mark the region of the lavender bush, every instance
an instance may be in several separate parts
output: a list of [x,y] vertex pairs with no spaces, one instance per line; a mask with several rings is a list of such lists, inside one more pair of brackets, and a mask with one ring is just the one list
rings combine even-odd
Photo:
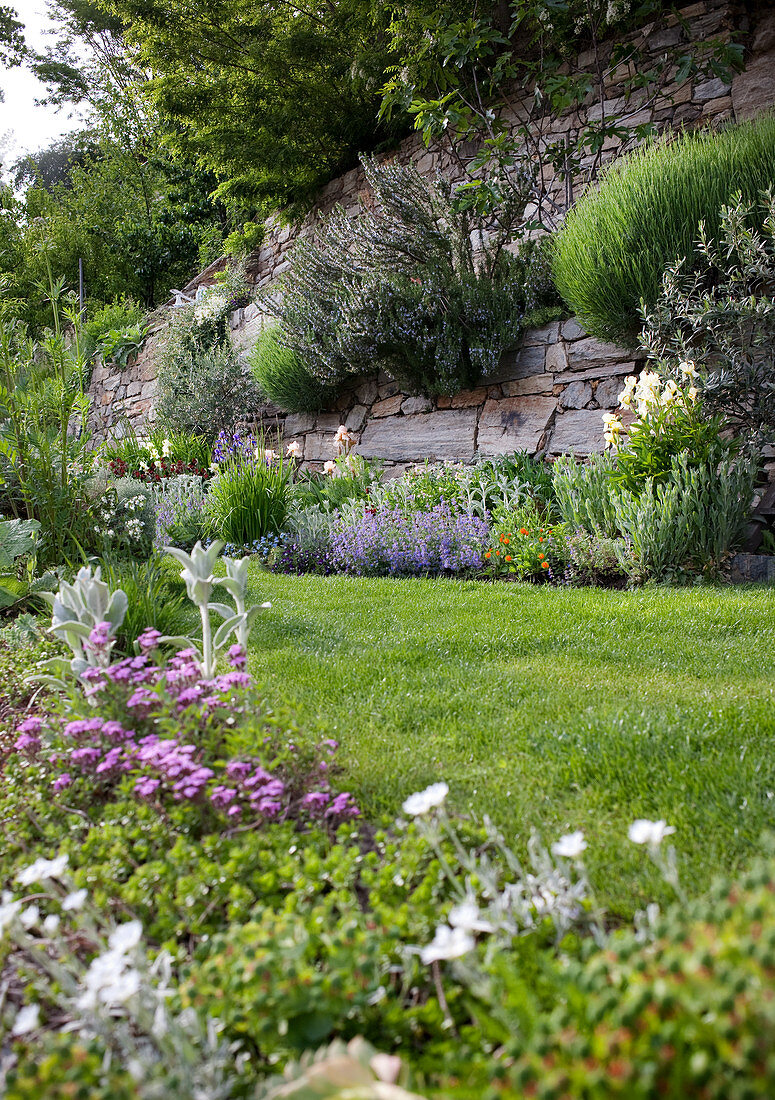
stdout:
[[331,564],[336,571],[357,575],[411,575],[456,574],[481,569],[489,535],[488,523],[477,517],[457,514],[446,501],[429,510],[406,514],[396,508],[365,509],[362,514],[355,513],[346,518],[340,516],[333,526],[330,551]]
[[169,544],[187,549],[194,545],[204,532],[206,492],[204,480],[198,476],[182,475],[166,479],[153,486],[153,498],[156,517],[154,548],[160,550]]

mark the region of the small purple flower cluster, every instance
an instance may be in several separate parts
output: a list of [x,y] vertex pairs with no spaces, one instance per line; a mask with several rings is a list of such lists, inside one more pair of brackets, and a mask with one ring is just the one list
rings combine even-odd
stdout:
[[456,574],[481,570],[489,538],[488,524],[477,517],[459,513],[444,501],[430,510],[407,513],[398,508],[367,509],[361,519],[354,523],[340,520],[334,526],[330,552],[331,564],[336,571],[359,575],[411,575]]
[[296,575],[309,574],[330,575],[336,571],[332,559],[330,547],[327,541],[322,540],[306,543],[296,539],[292,536],[287,536],[282,541],[279,547],[271,553],[268,563],[273,572]]
[[[228,651],[232,669],[209,680],[203,678],[194,650],[183,650],[163,665],[151,660],[161,635],[149,629],[138,638],[141,655],[85,671],[85,696],[91,699],[92,716],[69,719],[30,717],[17,727],[16,752],[46,762],[55,774],[51,786],[56,794],[81,780],[107,797],[124,780],[130,781],[133,796],[162,805],[164,798],[211,807],[232,822],[256,824],[266,820],[296,818],[324,819],[336,823],[360,813],[349,792],[336,794],[330,789],[329,770],[336,742],[326,741],[318,749],[315,761],[298,775],[291,767],[275,768],[256,758],[228,759],[226,737],[240,716],[249,721],[255,705],[248,694],[252,685],[243,648],[236,644]],[[92,714],[98,708],[120,715],[120,719]],[[295,746],[287,746],[293,763]]]
[[232,434],[221,431],[216,440],[212,453],[213,463],[220,466],[226,463],[234,463],[240,465],[252,465],[256,460],[256,455],[259,445],[256,438],[250,434],[244,435],[237,431]]

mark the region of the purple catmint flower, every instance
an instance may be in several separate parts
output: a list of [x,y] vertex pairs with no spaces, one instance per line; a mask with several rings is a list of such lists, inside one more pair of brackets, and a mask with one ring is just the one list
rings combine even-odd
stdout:
[[354,817],[359,815],[360,811],[349,792],[343,792],[335,797],[328,808],[325,813],[325,817]]
[[58,792],[69,786],[73,781],[69,772],[64,772],[53,781],[52,786],[53,791]]

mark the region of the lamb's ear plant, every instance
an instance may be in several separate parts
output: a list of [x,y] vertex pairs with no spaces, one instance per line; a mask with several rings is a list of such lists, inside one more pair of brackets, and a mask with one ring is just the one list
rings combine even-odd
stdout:
[[[202,624],[202,640],[181,636],[165,636],[162,641],[193,648],[201,660],[205,678],[214,676],[218,654],[227,645],[232,634],[236,634],[241,646],[246,647],[250,626],[260,607],[256,605],[248,610],[244,609],[247,586],[247,557],[240,560],[224,559],[228,573],[227,578],[215,578],[213,570],[224,544],[216,540],[206,550],[199,541],[190,553],[174,547],[166,547],[165,551],[184,566],[180,576],[185,582],[188,595],[199,611]],[[227,605],[209,601],[214,584],[223,584],[234,598],[237,608],[236,612]],[[213,633],[210,615],[213,610],[224,620]]]
[[79,570],[73,584],[61,580],[58,592],[43,592],[39,595],[52,607],[53,613],[50,631],[66,643],[73,653],[71,660],[60,657],[50,659],[39,666],[42,674],[32,678],[59,688],[67,688],[65,677],[70,673],[80,679],[86,669],[92,667],[103,667],[110,663],[110,655],[128,608],[128,598],[122,589],[111,590],[108,584],[102,580],[100,567],[84,566]]
[[[218,583],[225,587],[234,600],[237,614],[244,616],[244,621],[238,624],[235,631],[238,643],[246,650],[248,638],[253,622],[260,611],[272,607],[270,602],[252,605],[249,609],[246,607],[249,555],[239,559],[224,557],[223,560],[227,573],[226,577],[219,579]],[[210,606],[226,620],[234,614],[228,606],[214,603]]]

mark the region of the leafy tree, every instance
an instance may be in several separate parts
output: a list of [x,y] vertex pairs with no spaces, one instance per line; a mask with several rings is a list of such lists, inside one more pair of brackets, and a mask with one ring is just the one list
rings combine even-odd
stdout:
[[16,10],[4,4],[0,4],[0,63],[8,67],[20,64],[26,54],[26,47],[23,32],[23,24],[19,21]]
[[326,5],[301,5],[293,0],[202,0],[193,6],[186,0],[96,0],[100,7],[121,19],[137,65],[151,73],[148,88],[155,104],[172,126],[169,141],[219,177],[218,195],[233,205],[305,206],[325,181],[356,164],[356,155],[394,138],[405,122],[399,112],[379,123],[376,117],[387,58],[387,27],[381,5],[372,6],[360,0],[330,0]]

